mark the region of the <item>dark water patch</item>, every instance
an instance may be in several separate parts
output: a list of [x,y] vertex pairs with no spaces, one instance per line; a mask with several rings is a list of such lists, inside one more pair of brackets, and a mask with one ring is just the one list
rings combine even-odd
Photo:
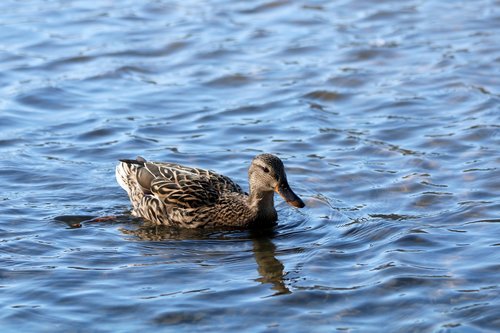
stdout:
[[314,91],[304,95],[305,98],[312,99],[329,102],[330,101],[335,101],[345,99],[346,97],[345,95],[334,91],[320,90],[316,91]]
[[63,70],[67,67],[79,67],[83,65],[88,64],[96,60],[96,57],[85,55],[79,55],[75,56],[71,56],[67,58],[53,60],[51,63],[44,63],[42,69],[50,72],[51,71]]
[[49,87],[38,89],[29,93],[22,93],[17,99],[18,102],[29,107],[36,109],[49,110],[54,111],[71,109],[75,106],[82,103],[81,95],[77,94],[58,88]]
[[[312,54],[318,52],[320,49],[314,46],[302,45],[298,44],[300,45],[293,45],[286,48],[280,55],[284,57],[292,57],[299,56],[305,54]],[[308,25],[316,23],[315,21],[308,21],[296,20],[289,23],[301,26],[304,25]]]
[[411,220],[417,219],[420,217],[416,216],[406,215],[394,214],[370,214],[370,217],[375,218],[385,219],[398,221]]
[[344,56],[344,61],[355,62],[370,62],[378,60],[383,63],[387,62],[391,59],[396,59],[399,57],[398,54],[391,49],[371,48],[362,48],[356,49],[347,51]]
[[83,140],[87,141],[100,139],[108,137],[110,137],[115,134],[116,129],[105,128],[102,128],[98,129],[94,129],[79,136],[77,140]]
[[209,81],[206,85],[213,87],[218,87],[235,88],[243,86],[253,82],[255,82],[247,75],[239,73],[235,73],[235,74],[226,75]]
[[393,244],[397,246],[401,246],[402,248],[409,249],[419,249],[432,248],[438,246],[439,244],[428,239],[424,236],[413,234],[409,234],[411,235],[406,235],[396,240]]
[[159,47],[155,45],[153,47],[149,46],[149,48],[145,49],[134,50],[126,49],[122,51],[112,52],[106,55],[107,56],[112,58],[119,57],[117,58],[123,57],[129,59],[132,57],[142,58],[146,57],[151,57],[153,58],[169,56],[174,53],[183,50],[190,44],[185,41],[176,41]]
[[267,12],[273,10],[282,8],[284,6],[289,5],[289,1],[266,1],[263,3],[258,5],[251,8],[243,9],[239,11],[243,14],[258,14],[263,12]]

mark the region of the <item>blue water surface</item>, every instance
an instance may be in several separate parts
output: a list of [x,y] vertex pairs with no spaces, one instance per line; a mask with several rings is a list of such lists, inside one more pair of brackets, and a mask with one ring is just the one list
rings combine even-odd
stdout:
[[[188,332],[491,332],[500,331],[500,4],[499,0],[457,1],[388,0],[290,1],[166,1],[3,0],[0,5],[0,320],[1,332],[135,332],[141,330]],[[276,153],[285,163],[290,184],[307,205],[300,211],[276,198],[280,224],[272,230],[186,230],[150,226],[131,216],[128,198],[113,177],[117,159],[138,156],[206,168],[228,175],[247,189],[246,172],[252,158],[262,152]],[[116,215],[115,221],[94,222],[93,217]]]

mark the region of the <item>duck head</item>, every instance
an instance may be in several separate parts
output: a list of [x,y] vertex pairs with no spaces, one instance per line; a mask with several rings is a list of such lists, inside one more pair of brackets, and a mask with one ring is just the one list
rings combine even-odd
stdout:
[[266,194],[271,193],[271,201],[272,199],[272,193],[275,192],[279,194],[288,204],[298,208],[303,208],[305,205],[303,201],[293,192],[288,183],[283,162],[278,157],[271,154],[260,154],[253,159],[249,169],[249,182],[251,195],[255,195],[258,197],[266,197]]

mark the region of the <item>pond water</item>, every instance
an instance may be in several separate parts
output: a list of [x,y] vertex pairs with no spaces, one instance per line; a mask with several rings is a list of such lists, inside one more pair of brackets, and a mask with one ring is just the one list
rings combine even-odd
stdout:
[[[500,330],[500,2],[496,0],[461,1],[387,0],[292,1],[280,0],[248,1],[82,1],[3,0],[0,5],[0,295],[2,332],[96,332],[154,330],[184,332],[330,332],[334,331],[363,332],[479,332]],[[137,156],[212,169],[227,175],[247,188],[246,172],[252,158],[263,151],[277,154],[284,160],[290,184],[307,205],[300,211],[276,198],[279,226],[266,231],[184,230],[151,227],[130,216],[128,199],[113,177],[117,159]],[[118,215],[117,221],[94,223],[92,217]]]

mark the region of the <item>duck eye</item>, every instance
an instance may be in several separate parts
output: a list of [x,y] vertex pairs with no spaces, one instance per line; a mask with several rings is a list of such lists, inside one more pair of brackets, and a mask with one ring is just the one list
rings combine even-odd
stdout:
[[271,171],[266,167],[264,167],[262,168],[265,173],[269,173]]

